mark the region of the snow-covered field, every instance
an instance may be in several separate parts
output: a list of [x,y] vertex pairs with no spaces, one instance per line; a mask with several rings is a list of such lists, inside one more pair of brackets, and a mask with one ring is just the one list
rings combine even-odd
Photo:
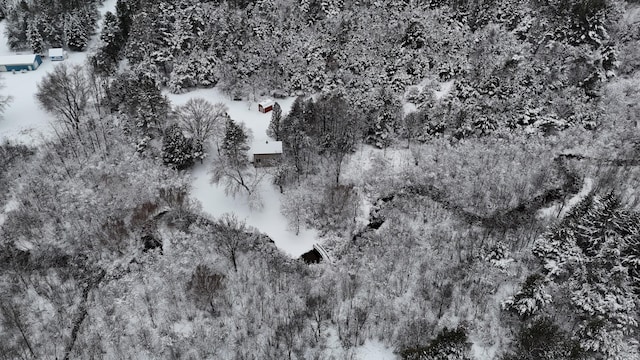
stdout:
[[[302,229],[298,235],[288,229],[287,219],[282,215],[280,210],[281,198],[278,189],[271,184],[271,178],[268,174],[259,186],[259,191],[263,206],[261,209],[252,209],[245,197],[241,195],[235,198],[226,195],[223,187],[215,184],[210,184],[210,175],[208,171],[212,166],[206,163],[196,167],[192,173],[193,177],[191,196],[201,202],[204,211],[216,217],[226,213],[233,213],[249,225],[270,236],[278,248],[290,255],[296,257],[312,249],[313,244],[318,241],[317,232],[307,229]],[[271,113],[259,113],[257,102],[234,101],[216,89],[200,89],[195,91],[182,94],[174,94],[166,93],[174,106],[184,105],[189,99],[200,97],[214,104],[221,102],[227,106],[230,117],[236,121],[244,123],[246,127],[252,131],[253,137],[252,146],[270,140],[265,133],[271,118]],[[288,113],[294,100],[293,98],[278,100],[284,115]]]
[[[4,87],[0,90],[0,94],[12,96],[12,101],[0,119],[0,141],[9,140],[16,142],[32,144],[37,143],[52,135],[51,122],[55,120],[53,116],[42,110],[36,101],[37,84],[46,74],[50,72],[58,62],[52,62],[47,58],[43,56],[43,64],[36,70],[23,73],[0,73]],[[20,54],[29,54],[30,52],[21,52],[17,53],[10,50],[7,45],[5,32],[6,22],[0,21],[0,56]],[[84,63],[90,50],[86,52],[69,52],[69,56],[65,63],[70,64],[80,64]],[[116,0],[106,0],[100,8],[100,12],[103,16],[107,11],[114,11]],[[89,45],[89,49],[94,48],[99,35],[94,35]],[[95,34],[99,34],[99,28]]]

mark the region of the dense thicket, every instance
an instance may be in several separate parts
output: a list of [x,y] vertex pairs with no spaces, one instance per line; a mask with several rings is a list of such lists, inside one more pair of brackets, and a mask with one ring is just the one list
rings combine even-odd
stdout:
[[21,0],[12,2],[3,2],[3,12],[6,17],[6,33],[9,47],[16,50],[29,49],[36,53],[42,53],[50,47],[63,47],[76,51],[84,50],[88,44],[90,36],[94,33],[94,29],[98,16],[97,7],[98,1],[58,0],[44,2],[40,1]]
[[[598,100],[602,83],[612,76],[619,65],[618,49],[629,41],[619,36],[629,31],[619,24],[622,3],[616,0],[588,1],[500,1],[480,2],[396,1],[388,3],[339,1],[303,1],[277,0],[249,2],[198,2],[189,0],[149,2],[139,0],[129,3],[128,11],[119,20],[132,22],[124,54],[136,71],[150,72],[177,93],[193,87],[218,85],[228,92],[253,96],[270,89],[337,92],[363,112],[386,102],[379,93],[387,90],[391,99],[401,97],[409,86],[418,84],[426,78],[456,80],[452,97],[441,107],[433,109],[427,92],[415,94],[414,101],[428,119],[438,116],[440,124],[462,136],[489,133],[497,128],[533,125],[544,128],[562,128],[573,123],[591,127],[598,124]],[[391,115],[371,117],[371,142],[384,146],[384,132],[389,131]]]

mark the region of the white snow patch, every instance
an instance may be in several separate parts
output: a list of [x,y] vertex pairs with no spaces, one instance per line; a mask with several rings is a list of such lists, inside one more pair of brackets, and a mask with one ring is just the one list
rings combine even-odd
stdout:
[[0,213],[0,226],[2,226],[6,220],[6,213],[17,209],[19,205],[15,198],[11,198],[5,205],[1,212]]
[[366,340],[362,346],[356,348],[355,353],[355,359],[364,360],[394,360],[398,358],[393,352],[393,350],[389,348],[381,342],[377,340]]
[[358,150],[347,159],[343,168],[342,178],[355,184],[360,185],[370,180],[363,176],[366,172],[378,167],[385,170],[378,175],[392,177],[408,167],[414,166],[414,156],[411,150],[401,146],[384,149],[379,149],[369,145],[360,145]]
[[566,203],[565,207],[560,214],[561,217],[564,217],[567,213],[570,210],[586,197],[593,189],[593,179],[589,178],[585,178],[581,189],[579,193],[575,195]]
[[174,325],[172,327],[174,332],[184,338],[188,338],[192,335],[193,331],[193,323],[189,321],[185,320],[172,324]]
[[492,360],[496,358],[496,354],[498,349],[498,344],[494,344],[493,346],[489,347],[484,347],[474,342],[472,345],[471,350],[472,358],[476,360]]
[[446,82],[440,83],[440,90],[438,90],[434,91],[434,95],[436,99],[441,99],[449,94],[453,88],[454,80],[451,80]]
[[505,258],[503,259],[495,260],[491,260],[491,264],[500,269],[505,270],[508,268],[510,264],[514,262],[514,259],[512,258]]
[[415,104],[408,102],[405,101],[403,104],[403,112],[405,115],[417,111],[417,107]]
[[399,357],[393,353],[393,350],[378,340],[366,339],[363,345],[353,348],[345,349],[342,344],[338,336],[337,331],[334,327],[331,327],[326,330],[327,348],[327,358],[332,359],[374,360],[395,360]]
[[[265,134],[270,122],[272,113],[260,113],[258,110],[258,102],[234,101],[229,96],[222,93],[216,88],[211,89],[198,89],[187,93],[179,94],[165,93],[172,103],[176,106],[184,105],[189,99],[196,98],[202,98],[214,104],[220,102],[225,104],[228,108],[228,113],[233,120],[244,123],[246,127],[252,130],[253,136],[252,148],[256,146],[261,146],[267,141],[274,141]],[[288,113],[295,99],[296,98],[289,98],[285,99],[281,99],[277,101],[281,107],[283,117]]]

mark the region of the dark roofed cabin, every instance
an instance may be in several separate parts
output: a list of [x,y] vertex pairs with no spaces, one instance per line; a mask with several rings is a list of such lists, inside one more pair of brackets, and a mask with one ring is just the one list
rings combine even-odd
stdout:
[[275,166],[280,160],[282,156],[282,141],[266,141],[265,143],[254,146],[251,150],[251,161],[255,167],[266,167]]

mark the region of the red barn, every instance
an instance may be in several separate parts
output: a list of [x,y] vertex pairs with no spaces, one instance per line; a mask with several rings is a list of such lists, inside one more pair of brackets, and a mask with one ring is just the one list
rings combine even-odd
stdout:
[[273,100],[264,100],[258,104],[258,108],[259,112],[264,113],[266,113],[272,111],[274,103]]

